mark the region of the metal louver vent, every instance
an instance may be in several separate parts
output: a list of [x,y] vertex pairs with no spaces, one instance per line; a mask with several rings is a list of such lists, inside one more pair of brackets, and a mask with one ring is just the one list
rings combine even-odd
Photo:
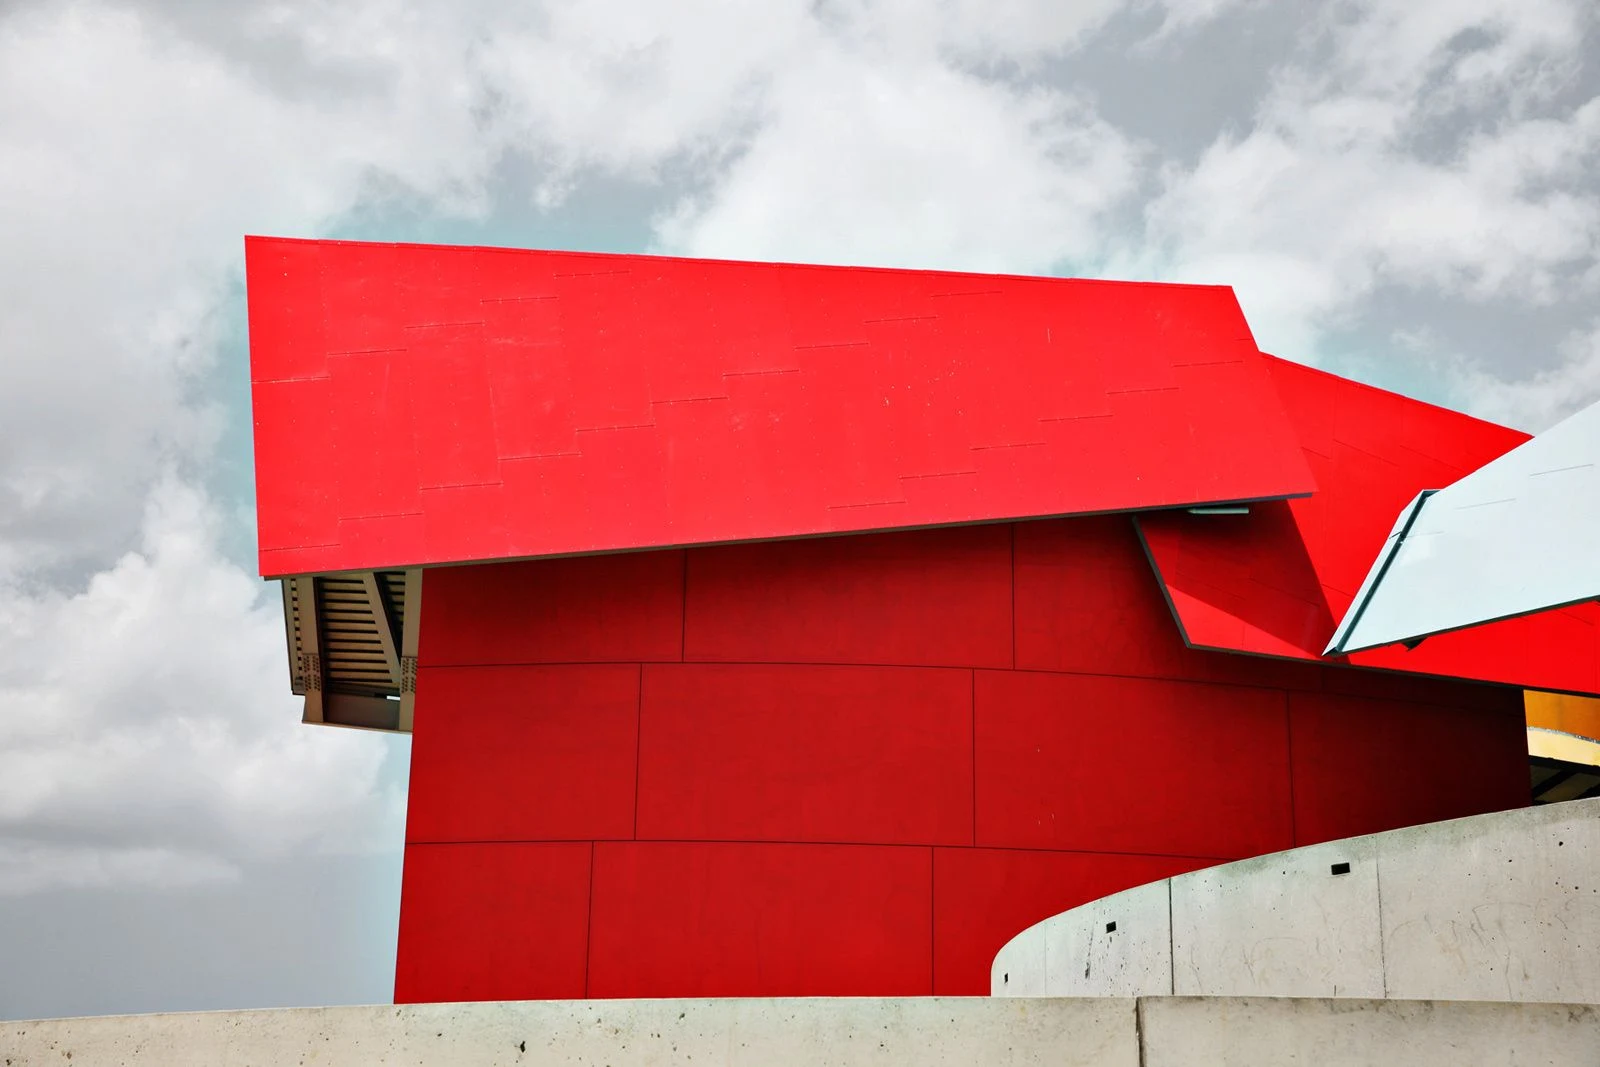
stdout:
[[282,580],[292,691],[306,697],[305,721],[383,730],[410,731],[412,680],[414,673],[416,615],[421,586],[420,570],[346,573]]

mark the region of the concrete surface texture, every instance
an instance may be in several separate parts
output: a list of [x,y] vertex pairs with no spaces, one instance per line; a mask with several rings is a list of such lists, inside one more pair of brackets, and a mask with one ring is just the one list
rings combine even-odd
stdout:
[[1130,890],[1054,916],[1019,934],[998,953],[990,976],[994,995],[1012,997],[1172,995],[1407,998],[1600,1004],[1600,798],[1455,820],[1302,848],[1194,872]]
[[1135,1003],[1130,1000],[1004,1001],[985,998],[900,999],[765,999],[505,1002],[114,1017],[0,1024],[0,1056],[9,1067],[97,1067],[101,1064],[225,1067],[286,1064],[585,1065],[620,1067],[679,1064],[775,1067],[791,1064],[905,1065],[1050,1064],[1065,1067],[1135,1067],[1139,1061]]
[[1464,1067],[1555,1065],[1571,1067],[1600,1064],[1600,1008],[1590,1005],[1390,1000],[1258,999],[1161,997],[1142,1000],[1141,1067],[1200,1065],[1211,1067],[1291,1067],[1368,1067],[1372,1065]]
[[1352,1064],[1479,1066],[1600,1063],[1600,1011],[1593,1006],[1401,1001],[1186,998],[1152,999],[872,999],[561,1001],[316,1009],[74,1019],[0,1024],[0,1053],[8,1067],[126,1065],[172,1067],[273,1067],[280,1064],[599,1065],[618,1067],[694,1063],[747,1067],[810,1064],[851,1065],[963,1064],[1071,1067],[1173,1067],[1180,1065]]

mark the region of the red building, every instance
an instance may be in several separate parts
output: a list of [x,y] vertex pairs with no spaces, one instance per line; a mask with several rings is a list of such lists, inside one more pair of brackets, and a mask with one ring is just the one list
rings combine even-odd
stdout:
[[413,752],[396,990],[397,1001],[635,996],[986,993],[989,960],[1009,937],[1048,914],[1183,870],[1343,836],[1529,803],[1522,688],[1596,692],[1596,610],[1576,607],[1329,662],[1319,655],[1403,505],[1520,443],[1525,435],[1259,354],[1230,289],[512,251],[253,239],[247,243],[261,572],[283,580],[293,679],[311,721],[412,731]]

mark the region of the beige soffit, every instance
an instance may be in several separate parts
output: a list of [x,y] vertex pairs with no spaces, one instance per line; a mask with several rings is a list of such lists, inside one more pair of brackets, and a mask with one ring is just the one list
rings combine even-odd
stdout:
[[417,628],[422,582],[421,570],[390,570],[289,578],[281,581],[292,691],[305,697],[304,722],[389,731],[410,732],[413,709]]

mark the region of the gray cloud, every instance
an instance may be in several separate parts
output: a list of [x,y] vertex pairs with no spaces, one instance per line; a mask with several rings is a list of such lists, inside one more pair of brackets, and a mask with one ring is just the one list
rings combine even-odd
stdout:
[[[1593,57],[1596,11],[1578,0],[1394,0],[1390,2],[859,0],[615,5],[382,2],[237,4],[165,2],[0,6],[0,396],[0,892],[32,915],[55,893],[63,909],[206,895],[211,937],[227,938],[229,900],[237,905],[241,952],[258,954],[264,1004],[294,967],[242,933],[245,923],[294,924],[292,910],[252,911],[257,878],[310,879],[316,857],[390,856],[398,849],[405,742],[298,726],[272,592],[252,577],[239,243],[245,232],[538,245],[1223,281],[1236,285],[1263,346],[1537,429],[1600,392],[1600,332],[1592,312],[1600,237],[1600,75]],[[150,1007],[202,1006],[159,940],[129,936],[116,944],[170,976]],[[0,923],[0,957],[47,951],[16,924]],[[129,903],[128,925],[158,922]]]

